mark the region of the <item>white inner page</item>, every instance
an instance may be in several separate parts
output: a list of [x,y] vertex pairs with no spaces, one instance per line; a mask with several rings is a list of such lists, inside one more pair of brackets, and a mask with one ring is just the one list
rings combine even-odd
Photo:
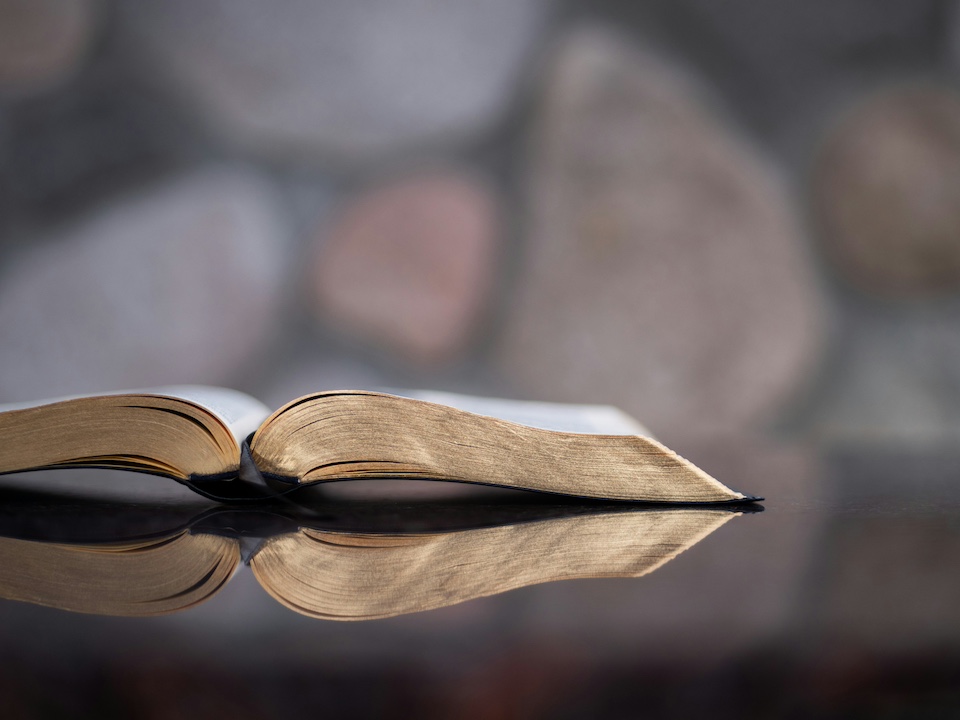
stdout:
[[250,396],[235,390],[215,387],[194,385],[184,385],[132,390],[114,391],[85,395],[70,396],[19,403],[0,405],[0,412],[27,409],[69,400],[101,396],[122,395],[158,395],[176,398],[188,401],[205,408],[225,423],[240,443],[263,422],[270,413],[269,409],[261,402]]
[[190,401],[207,409],[216,415],[228,426],[235,437],[241,442],[259,427],[272,411],[260,401],[244,393],[231,389],[207,386],[168,386],[145,391],[142,393],[170,396]]
[[496,418],[536,428],[573,433],[615,435],[638,435],[652,437],[648,430],[634,419],[617,408],[605,405],[564,404],[476,397],[445,392],[424,390],[388,390],[393,394],[445,405],[473,413]]

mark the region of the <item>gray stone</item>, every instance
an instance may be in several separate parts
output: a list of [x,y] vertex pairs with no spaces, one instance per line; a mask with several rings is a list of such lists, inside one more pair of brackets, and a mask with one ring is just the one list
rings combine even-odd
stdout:
[[120,5],[127,23],[174,78],[218,126],[238,140],[285,153],[321,152],[343,159],[367,158],[408,144],[450,135],[461,136],[486,128],[503,111],[518,77],[520,66],[544,18],[548,0],[462,0],[439,3],[410,0],[372,2],[285,0],[269,3],[250,0],[223,3],[212,0],[131,0]]
[[0,398],[6,401],[173,383],[225,384],[265,346],[275,319],[287,253],[284,230],[269,187],[256,175],[226,168],[199,171],[111,204],[44,244],[35,244],[4,268],[0,282]]
[[703,428],[743,428],[764,422],[780,407],[808,371],[819,350],[818,298],[794,215],[778,177],[703,104],[694,85],[681,73],[601,30],[584,29],[566,39],[552,68],[534,134],[533,165],[530,172],[529,243],[499,351],[500,364],[522,394],[543,399],[614,403],[631,412],[657,432]]
[[861,102],[841,117],[828,133],[819,154],[812,181],[813,207],[823,234],[824,248],[852,283],[874,294],[913,295],[960,288],[960,96],[949,88],[915,84],[891,89]]
[[96,30],[100,14],[100,3],[96,0],[0,0],[0,91],[19,93],[30,93],[45,89],[63,79],[74,71],[87,52]]
[[320,315],[345,333],[389,349],[411,361],[436,364],[455,358],[468,344],[493,286],[500,229],[497,204],[489,190],[475,179],[449,171],[435,172],[398,179],[366,192],[342,210],[339,217],[325,237],[321,232],[312,277]]
[[903,308],[896,312],[876,311],[852,313],[845,323],[844,330],[834,351],[836,359],[811,405],[806,430],[818,440],[829,445],[928,447],[934,445],[954,446],[960,437],[960,311],[953,302],[937,306],[925,305]]

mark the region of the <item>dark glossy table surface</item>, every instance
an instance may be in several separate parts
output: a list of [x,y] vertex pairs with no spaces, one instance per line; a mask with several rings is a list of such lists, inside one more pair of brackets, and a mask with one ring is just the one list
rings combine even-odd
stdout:
[[[763,495],[762,511],[733,513],[704,537],[646,575],[540,583],[435,609],[358,622],[322,620],[296,613],[268,595],[245,565],[206,602],[183,611],[157,617],[109,617],[71,612],[24,602],[0,601],[0,684],[6,717],[231,717],[362,716],[510,718],[548,717],[953,716],[960,712],[960,453],[933,450],[815,452],[794,448],[729,445],[722,450],[687,451],[689,457],[738,490]],[[88,471],[7,477],[0,495],[0,535],[32,542],[93,543],[127,534],[160,534],[175,527],[239,536],[245,559],[257,551],[257,535],[277,534],[304,524],[339,533],[446,533],[562,521],[576,523],[599,515],[647,513],[651,508],[581,503],[506,493],[448,491],[446,499],[424,499],[421,486],[334,489],[306,498],[274,526],[224,515],[168,481],[116,473],[107,477]],[[469,569],[457,568],[442,590],[454,599]],[[75,496],[65,499],[23,492],[24,487]],[[514,560],[508,546],[497,546],[506,565]]]

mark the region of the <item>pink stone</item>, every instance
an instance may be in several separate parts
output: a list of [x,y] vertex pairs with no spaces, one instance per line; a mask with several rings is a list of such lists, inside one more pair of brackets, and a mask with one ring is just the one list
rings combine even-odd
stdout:
[[88,50],[99,20],[99,3],[92,0],[0,0],[0,90],[25,93],[42,90],[61,80],[74,70]]
[[494,277],[500,223],[495,199],[483,184],[472,178],[452,173],[437,172],[393,181],[365,193],[345,208],[316,253],[313,277],[320,315],[343,332],[393,350],[409,360],[432,363],[449,360],[466,347],[486,305]]

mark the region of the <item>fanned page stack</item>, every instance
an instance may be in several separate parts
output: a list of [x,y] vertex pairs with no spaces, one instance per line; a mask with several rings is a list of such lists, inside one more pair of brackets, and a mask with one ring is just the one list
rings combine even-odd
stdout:
[[420,393],[420,398],[365,391],[332,391],[303,396],[272,413],[258,401],[234,390],[189,386],[65,399],[0,408],[0,473],[63,467],[117,468],[163,475],[185,483],[198,491],[227,484],[233,478],[264,478],[274,487],[295,487],[337,480],[401,478],[466,482],[592,498],[658,502],[741,502],[757,499],[728,488],[652,438],[644,428],[616,408],[484,399],[443,393]]

